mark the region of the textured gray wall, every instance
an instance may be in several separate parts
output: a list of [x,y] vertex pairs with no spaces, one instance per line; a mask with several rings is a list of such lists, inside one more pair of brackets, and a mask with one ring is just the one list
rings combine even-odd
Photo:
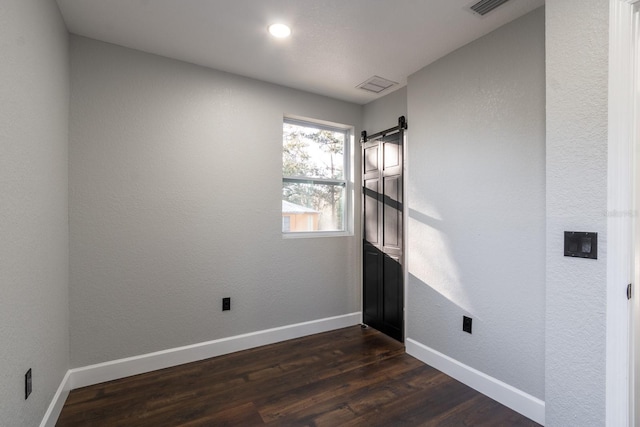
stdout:
[[[362,107],[75,36],[71,38],[70,211],[71,286],[71,364],[76,367],[284,325],[360,311],[360,294],[360,242],[358,236],[283,240],[281,233],[282,114],[291,114],[354,125],[360,133]],[[221,297],[232,297],[232,311],[221,313]]]
[[[546,390],[546,417],[549,426],[600,426],[605,424],[605,358],[606,336],[606,264],[607,156],[608,40],[609,2],[600,0],[548,0],[546,24],[547,40],[546,66],[547,86],[547,148],[546,169],[547,191]],[[597,231],[599,235],[598,261],[563,257],[563,231]]]
[[[545,67],[544,9],[540,8],[435,62],[410,77],[408,85],[408,112],[409,116],[407,196],[408,208],[408,264],[409,268],[407,336],[484,373],[544,400],[545,235]],[[461,330],[463,314],[473,317],[473,335]]]
[[363,106],[363,129],[372,134],[398,125],[398,117],[403,116],[407,117],[407,88],[406,86],[382,97]]
[[[69,90],[68,75],[68,39],[64,24],[54,1],[26,0],[2,0],[0,4],[0,283],[0,426],[34,426],[39,424],[68,368],[68,220],[67,159]],[[30,367],[33,373],[33,392],[28,400],[24,400],[24,374]]]

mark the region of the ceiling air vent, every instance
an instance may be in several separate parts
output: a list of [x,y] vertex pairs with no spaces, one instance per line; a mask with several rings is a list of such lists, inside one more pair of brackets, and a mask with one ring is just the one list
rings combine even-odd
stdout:
[[378,76],[373,76],[356,87],[370,92],[376,93],[380,93],[388,88],[398,84],[398,83],[383,78]]
[[470,6],[470,8],[473,12],[483,16],[510,0],[482,0]]

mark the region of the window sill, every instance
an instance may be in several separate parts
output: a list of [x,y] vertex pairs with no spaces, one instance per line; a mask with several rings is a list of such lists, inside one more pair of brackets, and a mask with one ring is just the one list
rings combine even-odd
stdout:
[[312,232],[283,232],[282,235],[283,239],[290,239],[311,238],[334,237],[351,237],[355,235],[351,232],[345,231],[328,231],[324,232],[320,231],[316,231]]

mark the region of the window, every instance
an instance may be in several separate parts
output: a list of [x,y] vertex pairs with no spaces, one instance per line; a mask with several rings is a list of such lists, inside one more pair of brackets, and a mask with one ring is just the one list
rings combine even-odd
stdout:
[[350,129],[291,119],[285,119],[283,125],[283,166],[282,199],[283,233],[345,234],[350,228],[350,187],[348,179],[350,172]]

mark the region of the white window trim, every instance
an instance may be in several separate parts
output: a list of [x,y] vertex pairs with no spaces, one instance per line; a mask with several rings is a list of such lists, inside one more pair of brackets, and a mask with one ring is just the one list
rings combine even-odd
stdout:
[[[289,115],[284,115],[282,124],[287,123],[296,125],[307,126],[311,125],[319,129],[328,130],[334,130],[338,129],[345,132],[345,144],[343,156],[345,160],[344,180],[345,186],[345,198],[346,198],[344,210],[344,230],[326,231],[286,232],[281,231],[283,239],[317,238],[332,237],[350,237],[354,236],[354,171],[355,161],[354,157],[355,131],[354,127],[338,123],[299,116]],[[311,181],[324,181],[330,183],[337,182],[333,180],[302,178]],[[285,179],[283,175],[281,179]]]

